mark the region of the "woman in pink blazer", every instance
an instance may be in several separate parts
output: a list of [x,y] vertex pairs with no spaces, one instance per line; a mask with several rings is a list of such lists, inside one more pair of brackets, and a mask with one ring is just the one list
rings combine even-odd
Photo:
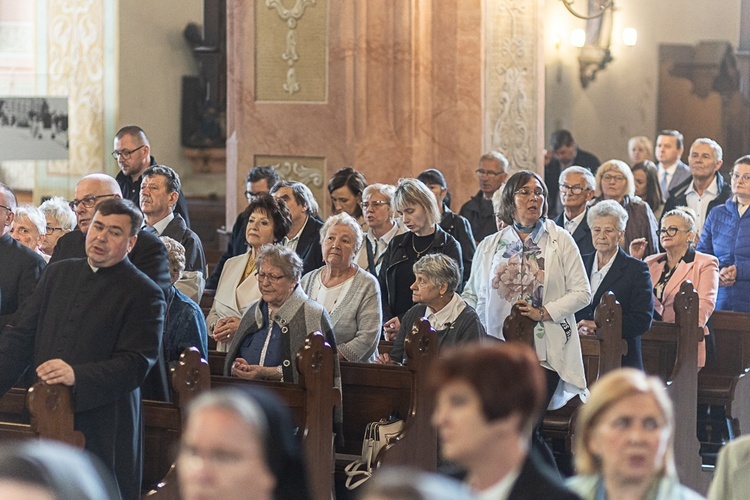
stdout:
[[[661,245],[665,252],[647,257],[645,261],[648,265],[654,289],[654,318],[667,322],[675,322],[674,300],[682,283],[686,280],[691,281],[699,296],[699,326],[703,328],[705,336],[709,334],[706,324],[714,309],[718,291],[719,277],[718,261],[716,257],[696,251],[693,246],[695,235],[695,213],[687,207],[679,207],[663,215],[659,232]],[[645,248],[645,239],[633,240],[631,247],[631,255],[641,257]],[[698,366],[705,366],[705,342],[699,343]]]

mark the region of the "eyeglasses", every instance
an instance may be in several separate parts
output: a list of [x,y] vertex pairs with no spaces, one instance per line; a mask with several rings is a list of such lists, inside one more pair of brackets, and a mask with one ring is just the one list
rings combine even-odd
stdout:
[[96,200],[103,198],[117,196],[114,194],[108,194],[102,195],[97,196],[91,195],[85,197],[79,200],[75,199],[68,204],[70,208],[75,211],[79,204],[83,204],[84,207],[88,208],[92,208],[96,204]]
[[46,226],[46,231],[45,229],[46,235],[50,235],[54,233],[54,231],[58,230],[59,231],[66,231],[66,229],[61,227],[56,227]]
[[118,151],[116,150],[111,152],[111,156],[115,159],[117,160],[121,157],[126,160],[130,158],[132,154],[146,146],[145,144],[131,151],[125,150]]
[[732,180],[737,180],[742,179],[743,182],[750,183],[750,174],[743,174],[741,175],[737,173],[732,173],[732,177],[731,175]]
[[623,181],[627,178],[621,175],[617,175],[605,174],[601,177],[603,181],[610,181],[615,180],[613,181],[619,182]]
[[657,232],[661,235],[665,234],[670,237],[674,237],[679,231],[682,231],[689,232],[689,230],[679,228],[674,226],[670,226],[670,227],[661,229]]
[[0,205],[0,208],[2,208],[6,210],[11,213],[14,211],[9,207],[2,205]]
[[483,176],[481,175],[492,177],[496,177],[496,176],[504,174],[505,172],[496,171],[481,169],[476,169],[475,172],[477,176]]
[[269,274],[261,272],[256,272],[257,281],[260,283],[264,282],[266,278],[273,284],[277,284],[281,280],[287,276],[281,275],[277,275]]
[[245,196],[248,200],[251,200],[260,195],[265,194],[264,192],[254,192],[247,190],[243,192]]
[[386,201],[374,201],[372,202],[363,202],[359,203],[359,204],[363,211],[365,211],[369,208],[377,209],[379,207],[385,205],[389,205],[390,203]]
[[585,190],[589,190],[591,188],[579,186],[570,186],[566,184],[559,184],[559,188],[561,192],[567,193],[571,193],[575,195],[579,195],[580,194]]
[[524,197],[530,197],[532,194],[537,197],[544,197],[544,193],[542,189],[537,189],[531,190],[526,188],[522,188],[514,192],[515,195],[518,195]]

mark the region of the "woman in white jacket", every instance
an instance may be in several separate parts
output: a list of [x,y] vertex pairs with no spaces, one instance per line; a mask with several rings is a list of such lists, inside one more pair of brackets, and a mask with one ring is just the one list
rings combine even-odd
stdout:
[[569,233],[547,218],[547,187],[538,175],[529,171],[520,171],[509,178],[501,195],[496,216],[507,226],[481,243],[474,261],[470,280],[464,296],[469,304],[474,302],[489,335],[503,340],[502,327],[514,304],[518,304],[520,313],[537,322],[534,338],[536,352],[547,376],[549,409],[561,408],[569,399],[579,395],[585,399],[586,385],[581,350],[575,320],[575,312],[586,306],[591,300],[590,286],[577,246]]

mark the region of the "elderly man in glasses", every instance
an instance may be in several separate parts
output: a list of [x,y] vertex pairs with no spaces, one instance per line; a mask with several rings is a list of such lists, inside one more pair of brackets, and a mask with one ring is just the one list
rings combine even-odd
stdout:
[[[59,238],[52,257],[50,263],[73,258],[86,258],[85,241],[94,213],[94,208],[99,202],[113,197],[121,198],[120,189],[115,179],[108,175],[99,173],[84,176],[75,187],[75,199],[70,202],[70,206],[75,212],[78,225],[77,229],[64,235]],[[166,249],[157,236],[141,229],[138,234],[138,238],[128,256],[131,262],[140,270],[149,277],[163,290],[167,290],[171,285],[169,272],[168,255]]]
[[[139,126],[130,125],[121,128],[116,134],[114,140],[114,149],[111,154],[118,164],[120,171],[115,178],[122,193],[123,198],[131,200],[135,205],[140,206],[140,197],[142,178],[144,172],[149,166],[158,164],[151,154],[149,141],[144,131]],[[184,220],[189,229],[190,223],[186,198],[180,189],[179,196],[173,212],[180,215]]]
[[21,306],[32,293],[45,266],[45,262],[42,257],[10,236],[9,231],[14,219],[14,214],[17,204],[16,197],[10,188],[4,184],[0,183],[0,330],[7,324],[12,324],[16,318]]
[[563,210],[554,220],[557,225],[566,229],[573,237],[581,255],[591,254],[595,251],[592,241],[591,232],[587,222],[588,203],[593,199],[595,193],[596,181],[590,170],[579,166],[573,166],[563,170],[559,178],[559,192]]
[[492,202],[493,194],[502,188],[508,177],[507,169],[509,164],[508,159],[502,154],[494,151],[482,155],[477,168],[475,172],[479,183],[480,191],[461,207],[459,214],[468,220],[472,229],[474,239],[477,245],[487,236],[497,231]]

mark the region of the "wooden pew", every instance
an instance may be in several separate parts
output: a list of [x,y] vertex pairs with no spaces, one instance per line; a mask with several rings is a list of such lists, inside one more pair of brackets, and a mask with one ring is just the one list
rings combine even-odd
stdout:
[[[627,344],[622,338],[622,317],[621,306],[612,292],[606,292],[602,297],[595,311],[594,319],[597,326],[596,335],[580,336],[580,340],[587,385],[591,385],[600,377],[608,372],[621,367],[622,356],[627,353]],[[545,437],[563,442],[563,452],[569,459],[572,452],[572,442],[574,431],[574,422],[578,411],[583,402],[577,397],[569,401],[564,407],[557,410],[547,410],[543,422],[543,433]]]
[[[247,380],[217,375],[211,375],[211,384],[212,388],[239,386],[249,384],[266,388],[280,397],[291,411],[294,424],[299,427],[307,461],[308,477],[314,498],[330,498],[332,490],[333,454],[332,428],[334,407],[339,406],[340,392],[332,386],[334,365],[333,351],[320,332],[313,332],[307,338],[304,346],[296,355],[296,365],[299,375],[299,384],[254,380]],[[209,355],[212,370],[215,374],[223,364],[226,354],[213,351]]]
[[143,490],[152,490],[148,495],[163,499],[178,498],[174,467],[178,445],[182,430],[183,413],[187,405],[194,397],[210,388],[210,374],[208,365],[196,348],[190,347],[182,353],[178,362],[171,370],[171,385],[174,393],[172,403],[143,400],[144,438]]
[[43,438],[61,441],[76,447],[83,448],[85,441],[83,434],[79,431],[74,431],[74,417],[72,406],[71,388],[60,384],[50,385],[40,381],[27,390],[22,388],[13,388],[0,399],[0,440],[12,440],[34,438]]
[[422,318],[414,326],[405,339],[406,366],[382,365],[359,363],[341,362],[343,403],[343,420],[344,446],[337,449],[340,466],[361,456],[362,442],[367,424],[388,417],[396,411],[404,421],[404,428],[379,454],[375,461],[375,465],[407,465],[421,470],[434,471],[437,466],[437,432],[430,422],[433,408],[433,401],[427,385],[427,375],[430,365],[437,359],[438,351],[437,335],[426,319]]
[[690,281],[686,281],[681,286],[675,301],[675,324],[655,321],[649,331],[642,336],[642,348],[645,372],[658,376],[667,384],[668,392],[674,405],[676,424],[674,433],[675,455],[680,481],[697,491],[705,491],[701,474],[701,461],[696,431],[697,408],[698,356],[698,343],[703,341],[703,330],[698,325],[698,296]]
[[714,311],[709,322],[712,340],[715,346],[715,355],[708,358],[706,365],[698,374],[698,403],[711,408],[711,413],[705,418],[699,417],[700,430],[705,429],[705,439],[702,443],[702,452],[703,456],[717,453],[719,448],[727,441],[750,431],[750,380],[746,375],[750,368],[750,314],[725,311]]
[[214,299],[216,291],[215,289],[205,289],[201,297],[200,304],[201,309],[205,318],[208,314],[213,304]]

